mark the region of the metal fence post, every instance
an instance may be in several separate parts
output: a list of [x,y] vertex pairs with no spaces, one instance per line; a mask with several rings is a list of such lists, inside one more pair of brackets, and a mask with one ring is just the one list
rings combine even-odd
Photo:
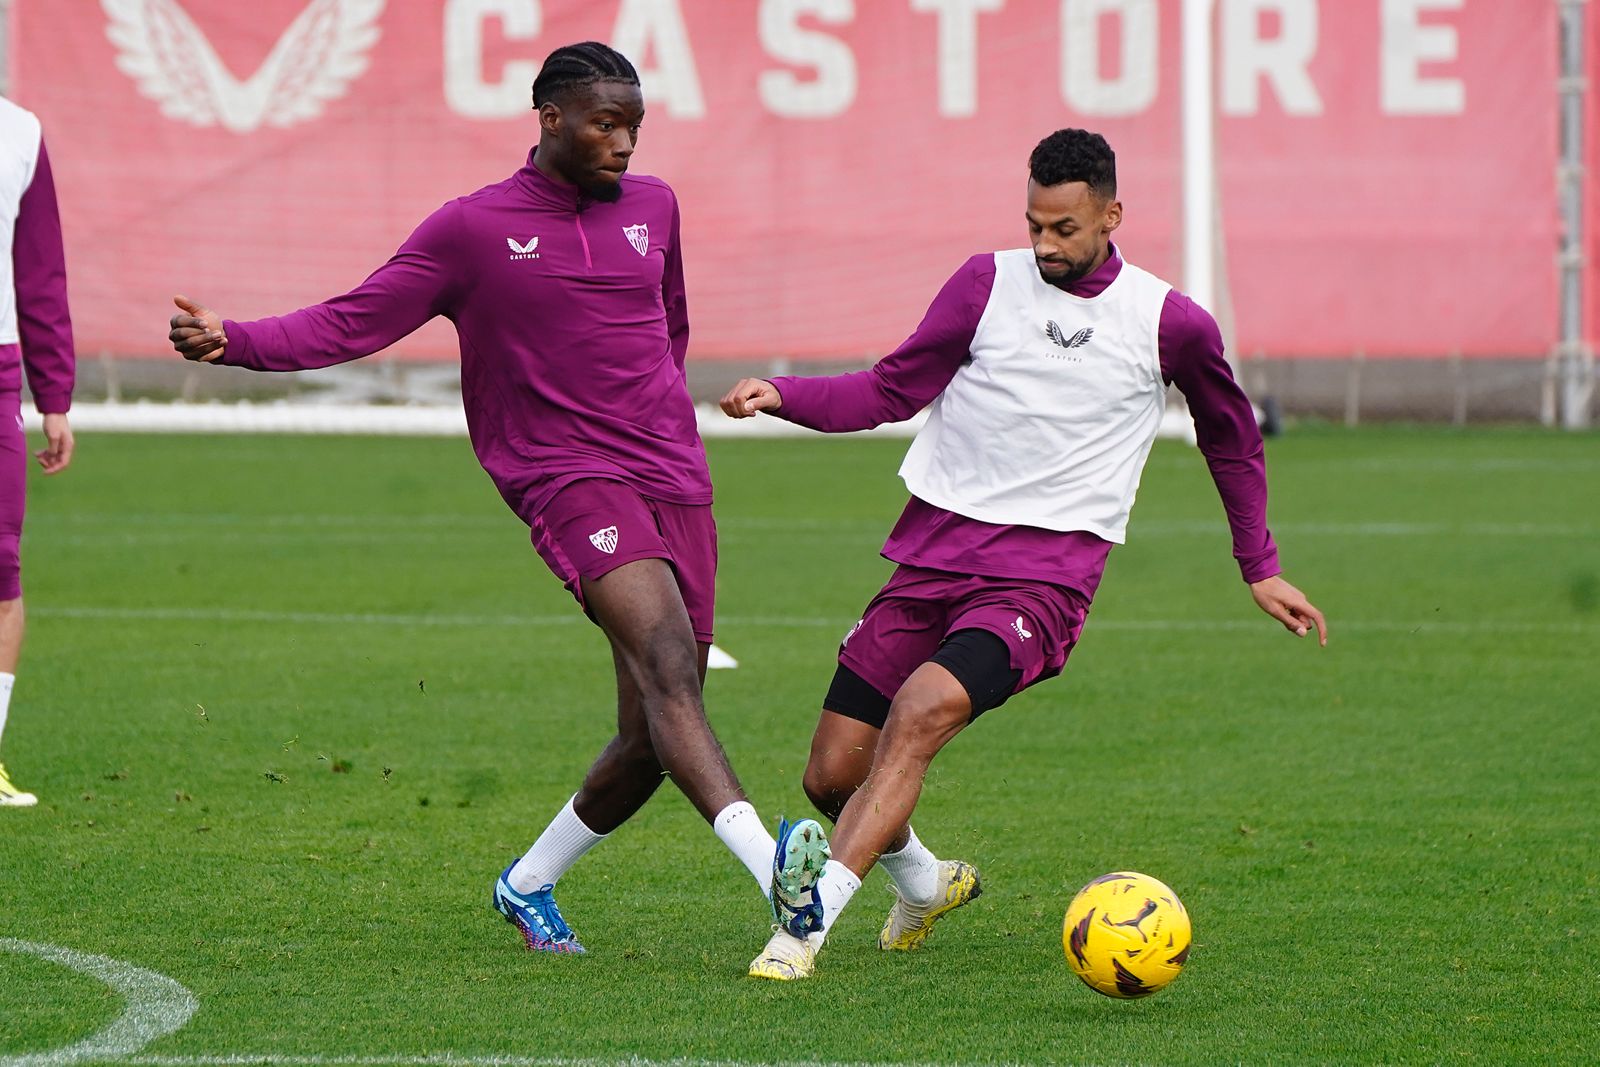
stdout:
[[1559,4],[1561,75],[1559,83],[1561,156],[1557,174],[1563,221],[1563,237],[1559,256],[1561,283],[1559,341],[1552,360],[1559,365],[1559,424],[1570,431],[1589,428],[1595,384],[1594,353],[1586,343],[1584,331],[1587,270],[1583,210],[1584,202],[1585,100],[1587,93],[1584,35],[1587,0],[1555,0]]
[[1352,356],[1348,364],[1345,402],[1344,421],[1347,426],[1353,427],[1359,425],[1361,392],[1361,377],[1366,355],[1363,350],[1358,349]]

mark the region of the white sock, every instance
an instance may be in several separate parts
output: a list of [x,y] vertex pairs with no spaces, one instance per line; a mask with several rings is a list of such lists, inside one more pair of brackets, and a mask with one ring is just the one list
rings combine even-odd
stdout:
[[923,905],[933,903],[938,894],[939,859],[919,840],[914,830],[908,826],[909,840],[906,846],[898,851],[882,854],[879,859],[880,864],[898,888],[902,897],[912,904]]
[[813,891],[822,904],[823,912],[821,930],[808,936],[819,948],[829,930],[861,884],[861,880],[847,867],[838,861],[829,859]]
[[11,696],[15,681],[15,677],[13,673],[0,672],[0,735],[3,735]]
[[773,859],[776,849],[776,843],[752,805],[744,800],[727,805],[714,819],[713,827],[718,837],[748,869],[757,882],[764,897],[771,892]]
[[526,854],[514,864],[508,876],[508,881],[514,890],[523,894],[531,893],[553,884],[591,848],[607,835],[595,833],[584,824],[575,811],[573,796],[547,827]]

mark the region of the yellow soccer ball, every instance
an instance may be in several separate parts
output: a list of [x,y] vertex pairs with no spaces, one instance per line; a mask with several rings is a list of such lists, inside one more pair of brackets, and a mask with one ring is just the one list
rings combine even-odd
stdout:
[[1175,892],[1161,881],[1138,872],[1113,872],[1094,879],[1075,896],[1065,915],[1062,944],[1072,971],[1095,991],[1114,998],[1137,998],[1147,996],[1170,984],[1180,972],[1190,952],[1192,931],[1189,916]]

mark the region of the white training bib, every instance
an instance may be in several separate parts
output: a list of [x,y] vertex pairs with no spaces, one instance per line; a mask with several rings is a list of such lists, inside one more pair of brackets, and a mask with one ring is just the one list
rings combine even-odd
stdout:
[[38,159],[41,140],[41,124],[33,114],[8,100],[0,97],[0,344],[15,344],[19,342],[15,297],[13,254],[13,239],[22,196],[32,183]]
[[996,279],[970,348],[971,357],[935,402],[899,471],[911,493],[933,505],[980,521],[1064,531],[1085,530],[1114,543],[1122,543],[1141,474],[1161,421],[1166,394],[1159,363],[1158,328],[1169,284],[1124,261],[1114,281],[1095,298],[1076,297],[1042,280],[1030,248],[995,252]]

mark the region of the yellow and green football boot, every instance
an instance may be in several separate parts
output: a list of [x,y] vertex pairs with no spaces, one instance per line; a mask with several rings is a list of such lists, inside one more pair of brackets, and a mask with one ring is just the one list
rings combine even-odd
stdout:
[[939,866],[939,893],[931,903],[921,905],[908,903],[891,881],[889,887],[896,899],[879,934],[878,947],[886,951],[912,951],[920,947],[928,937],[934,922],[982,894],[980,874],[971,864],[958,860],[943,860]]

